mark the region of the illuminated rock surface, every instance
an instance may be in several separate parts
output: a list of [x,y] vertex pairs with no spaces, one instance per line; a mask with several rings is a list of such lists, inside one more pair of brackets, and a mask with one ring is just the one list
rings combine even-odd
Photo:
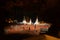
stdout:
[[23,40],[60,40],[59,38],[56,38],[52,36],[46,35],[38,35],[40,36],[36,36],[25,39]]

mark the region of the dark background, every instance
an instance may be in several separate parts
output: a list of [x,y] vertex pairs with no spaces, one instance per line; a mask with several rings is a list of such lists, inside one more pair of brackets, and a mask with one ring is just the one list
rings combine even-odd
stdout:
[[9,1],[5,0],[0,0],[0,23],[1,35],[3,32],[3,28],[5,23],[4,23],[6,18],[13,18],[18,20],[23,19],[23,15],[24,16],[30,17],[32,20],[36,20],[35,19],[37,15],[39,17],[39,21],[42,21],[43,19],[43,21],[51,23],[52,25],[47,33],[47,34],[52,35],[58,37],[58,33],[60,30],[59,31],[60,27],[60,1],[59,3],[60,0],[9,0],[11,1],[7,0]]

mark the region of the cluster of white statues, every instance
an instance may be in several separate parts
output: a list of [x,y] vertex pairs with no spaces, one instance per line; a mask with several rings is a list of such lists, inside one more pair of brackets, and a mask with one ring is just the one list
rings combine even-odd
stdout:
[[35,26],[35,24],[39,25],[38,18],[36,19],[35,23],[32,23],[31,18],[29,22],[28,23],[25,19],[25,16],[22,22],[19,23],[28,24],[29,25],[34,24]]

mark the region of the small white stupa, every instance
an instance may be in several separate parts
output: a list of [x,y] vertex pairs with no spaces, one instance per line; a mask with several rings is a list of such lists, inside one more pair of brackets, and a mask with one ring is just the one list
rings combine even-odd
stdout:
[[30,21],[28,23],[30,26],[32,23],[31,18]]
[[39,25],[38,17],[37,17],[35,22],[34,25]]
[[25,17],[25,15],[22,23],[24,24],[27,24]]

